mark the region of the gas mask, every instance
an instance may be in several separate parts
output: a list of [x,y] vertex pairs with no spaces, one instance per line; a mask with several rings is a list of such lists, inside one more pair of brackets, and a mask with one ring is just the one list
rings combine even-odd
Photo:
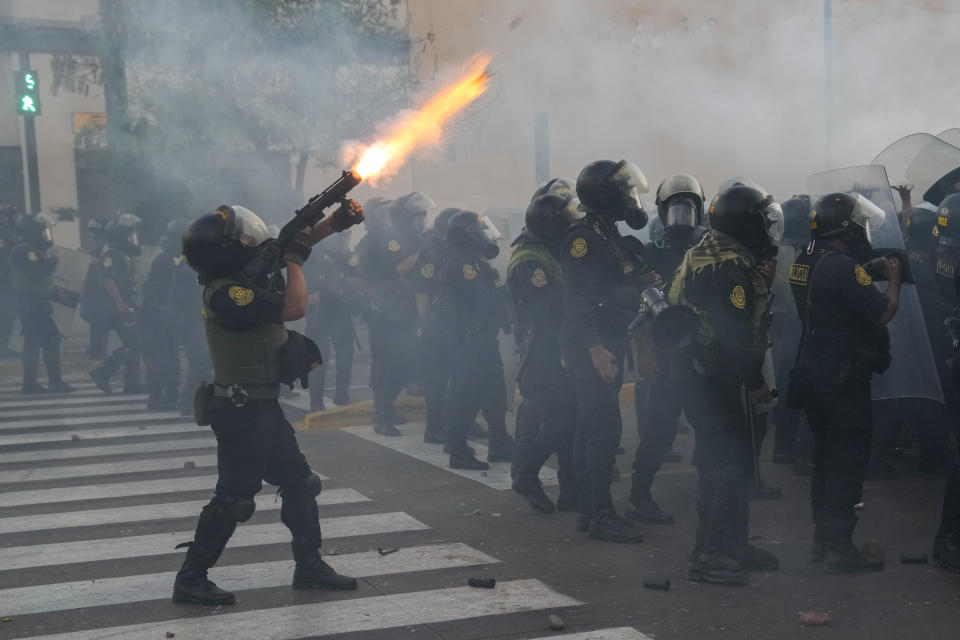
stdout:
[[616,185],[620,192],[622,200],[621,207],[622,220],[632,229],[639,230],[645,227],[648,221],[648,217],[640,198],[640,194],[648,192],[649,188],[644,174],[633,162],[621,161],[615,169],[610,179]]

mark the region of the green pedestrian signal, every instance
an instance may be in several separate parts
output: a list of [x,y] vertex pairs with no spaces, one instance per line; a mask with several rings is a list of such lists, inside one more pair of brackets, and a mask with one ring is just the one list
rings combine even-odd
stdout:
[[29,71],[18,71],[14,73],[15,85],[15,105],[18,114],[25,116],[35,116],[41,114],[41,106],[39,92],[39,83],[36,71],[31,70]]

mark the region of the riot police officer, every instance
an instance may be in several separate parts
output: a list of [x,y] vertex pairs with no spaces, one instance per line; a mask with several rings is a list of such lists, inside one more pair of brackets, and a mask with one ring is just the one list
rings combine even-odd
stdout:
[[135,257],[141,254],[137,232],[141,221],[137,216],[123,212],[111,220],[106,229],[107,242],[99,264],[99,281],[96,285],[106,327],[116,332],[122,345],[114,350],[103,363],[91,372],[90,376],[100,389],[106,393],[112,393],[110,378],[116,370],[122,367],[124,371],[124,394],[140,393],[139,350],[137,334],[135,309],[139,296],[135,275]]
[[[56,222],[44,213],[23,216],[16,226],[17,244],[10,250],[10,271],[17,312],[21,323],[24,342],[22,352],[22,393],[28,394],[73,392],[75,388],[65,383],[61,378],[60,344],[61,335],[54,321],[51,301],[56,298],[52,279],[58,260],[50,251],[53,244],[51,228]],[[48,377],[48,385],[45,389],[37,380],[41,350]]]
[[[342,406],[350,403],[349,389],[355,352],[355,331],[353,318],[356,306],[353,294],[347,283],[348,276],[354,267],[350,264],[353,254],[349,247],[350,231],[345,231],[320,246],[307,271],[308,291],[307,332],[317,343],[323,353],[335,352],[335,383],[332,401],[335,405]],[[309,389],[311,411],[325,410],[324,401],[328,356],[315,372]]]
[[189,221],[185,219],[176,219],[169,222],[160,244],[161,250],[153,260],[143,287],[144,294],[138,306],[138,327],[146,373],[148,398],[146,407],[153,410],[178,408],[179,404],[180,363],[177,343],[174,332],[176,328],[176,310],[182,302],[175,297],[175,282],[177,266],[182,259],[181,237]]
[[[886,326],[898,311],[903,265],[895,258],[881,258],[868,265],[861,264],[871,258],[870,227],[883,224],[884,212],[860,194],[833,193],[822,197],[814,204],[810,222],[813,241],[809,249],[801,254],[791,269],[790,279],[803,331],[795,375],[797,380],[793,403],[803,407],[814,436],[814,469],[811,484],[811,502],[815,531],[811,555],[815,561],[823,561],[825,571],[832,574],[882,570],[883,561],[863,554],[853,545],[852,536],[857,519],[853,508],[860,500],[870,452],[873,426],[871,403],[871,376],[886,370],[890,363],[889,336]],[[889,287],[882,294],[874,285],[869,269],[886,277]]]
[[771,394],[761,370],[768,343],[767,326],[777,242],[782,235],[783,215],[771,196],[756,187],[738,181],[721,192],[711,206],[711,230],[686,255],[673,279],[668,298],[671,303],[691,306],[701,317],[701,329],[693,359],[686,359],[686,376],[690,388],[683,408],[697,435],[696,461],[699,486],[697,540],[689,575],[694,580],[720,584],[745,583],[748,571],[777,569],[779,563],[775,556],[748,544],[749,512],[748,486],[752,468],[751,419],[752,403],[770,402]]
[[356,589],[356,579],[337,574],[318,554],[322,541],[316,497],[321,491],[320,478],[312,472],[296,441],[296,437],[277,400],[282,382],[304,377],[320,356],[315,344],[299,334],[288,332],[283,323],[305,316],[308,288],[301,269],[313,243],[362,221],[363,211],[352,200],[309,230],[299,233],[283,248],[282,263],[286,269],[286,282],[280,272],[258,273],[261,253],[273,250],[265,223],[251,211],[239,206],[224,206],[193,221],[183,235],[184,256],[204,284],[203,305],[207,341],[214,367],[214,384],[198,389],[198,423],[211,424],[218,441],[218,480],[215,495],[203,510],[173,589],[173,601],[211,605],[232,604],[236,598],[207,579],[207,570],[216,563],[238,523],[248,520],[255,510],[254,496],[261,490],[263,480],[278,486],[282,500],[281,520],[291,532],[294,560],[293,588]]
[[16,232],[17,214],[15,208],[0,204],[0,358],[20,357],[18,353],[10,349],[9,344],[16,317],[16,303],[12,288],[9,257],[11,250],[16,242]]
[[491,223],[470,211],[460,211],[450,218],[447,228],[448,259],[442,272],[440,302],[448,329],[448,351],[451,375],[447,399],[448,422],[447,429],[447,447],[450,467],[456,469],[485,470],[490,466],[475,457],[473,449],[467,445],[467,437],[478,412],[482,412],[489,429],[488,462],[508,462],[513,460],[514,441],[506,431],[505,418],[507,403],[503,366],[499,351],[498,333],[507,323],[505,298],[497,283],[500,275],[487,261],[496,257],[500,251],[495,241],[497,234]]
[[[634,519],[654,524],[673,524],[673,517],[662,510],[652,497],[651,488],[654,478],[671,446],[676,436],[686,388],[674,379],[679,372],[672,371],[670,359],[662,356],[657,363],[657,370],[651,381],[638,380],[635,387],[637,405],[643,402],[645,406],[637,409],[638,425],[641,435],[634,460],[631,492],[625,515]],[[664,289],[669,289],[670,282],[688,249],[698,243],[706,231],[704,225],[704,197],[702,187],[693,176],[681,173],[670,176],[662,182],[657,191],[656,202],[658,218],[663,226],[663,239],[646,245],[645,258],[650,267],[665,278]]]
[[618,231],[616,223],[623,220],[630,228],[641,229],[646,225],[647,215],[640,202],[640,194],[648,190],[645,176],[632,162],[600,160],[586,165],[577,178],[576,193],[587,216],[572,224],[563,241],[564,319],[561,331],[561,351],[566,365],[574,380],[577,405],[577,422],[574,449],[574,463],[577,475],[579,520],[577,527],[594,539],[629,543],[642,541],[642,537],[632,524],[618,515],[613,505],[610,490],[612,478],[610,468],[623,433],[618,394],[623,380],[622,369],[629,343],[628,327],[641,305],[641,291],[660,282],[659,277]]
[[378,233],[365,244],[360,255],[360,264],[364,277],[376,293],[376,306],[368,316],[371,353],[371,389],[373,393],[376,433],[388,436],[402,436],[396,426],[399,422],[394,410],[396,399],[410,379],[416,355],[416,333],[418,318],[415,299],[409,281],[409,276],[415,266],[418,252],[422,245],[427,212],[437,205],[427,196],[417,191],[394,201],[390,207],[391,228],[389,233]]
[[[558,507],[562,510],[576,509],[576,491],[573,467],[573,441],[576,424],[576,402],[572,380],[563,365],[560,353],[559,336],[563,318],[563,280],[560,262],[563,248],[562,241],[572,222],[581,217],[577,209],[579,203],[568,188],[566,196],[548,192],[533,199],[525,214],[525,229],[513,243],[514,248],[507,271],[507,282],[514,302],[516,321],[514,332],[519,347],[517,381],[524,405],[530,402],[533,406],[518,411],[517,447],[513,490],[526,498],[533,509],[550,514]],[[545,461],[556,452],[560,490],[557,507],[544,492],[538,474]],[[538,424],[521,435],[519,415],[532,415],[538,419]]]
[[414,378],[423,391],[426,408],[424,442],[439,444],[446,442],[446,397],[449,380],[448,335],[439,301],[441,275],[447,261],[446,231],[451,218],[459,212],[459,208],[446,208],[439,213],[426,237],[411,275],[419,319],[419,333],[417,357]]

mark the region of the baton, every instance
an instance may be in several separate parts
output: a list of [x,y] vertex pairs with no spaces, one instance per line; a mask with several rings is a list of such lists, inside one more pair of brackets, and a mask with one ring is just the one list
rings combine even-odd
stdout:
[[753,480],[754,489],[759,492],[761,487],[760,482],[759,456],[757,449],[757,441],[756,414],[754,405],[749,397],[749,393],[744,385],[743,390],[743,394],[751,447],[752,458]]

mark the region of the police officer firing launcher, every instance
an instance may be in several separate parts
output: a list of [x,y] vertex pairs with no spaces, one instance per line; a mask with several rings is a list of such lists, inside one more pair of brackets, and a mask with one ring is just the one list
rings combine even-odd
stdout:
[[282,500],[281,519],[291,532],[295,564],[293,588],[355,589],[356,579],[340,575],[321,559],[319,551],[322,541],[316,497],[321,491],[320,478],[312,472],[296,441],[294,429],[285,418],[277,399],[281,383],[305,378],[320,359],[315,343],[285,328],[283,323],[305,317],[308,290],[301,266],[311,253],[311,246],[326,237],[364,221],[361,206],[349,200],[332,215],[298,233],[283,246],[282,263],[286,269],[286,281],[278,268],[258,273],[249,267],[280,244],[270,239],[266,225],[256,214],[240,206],[224,206],[193,221],[183,234],[184,255],[203,285],[203,311],[208,345],[213,362],[215,382],[197,389],[197,424],[210,424],[217,438],[219,476],[214,497],[202,511],[196,531],[174,585],[173,601],[212,605],[232,604],[236,598],[207,579],[207,570],[215,564],[238,524],[248,520],[255,510],[254,496],[260,491],[264,480],[279,487]]

